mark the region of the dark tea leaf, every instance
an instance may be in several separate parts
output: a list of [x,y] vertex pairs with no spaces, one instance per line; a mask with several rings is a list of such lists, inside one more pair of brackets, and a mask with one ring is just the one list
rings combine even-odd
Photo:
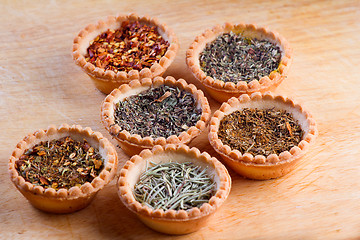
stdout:
[[196,101],[192,94],[184,90],[174,87],[163,85],[156,88],[151,88],[136,95],[131,96],[116,104],[114,113],[115,123],[119,125],[122,130],[126,130],[132,134],[138,134],[142,137],[150,136],[154,138],[161,137],[165,137],[166,138],[172,135],[177,135],[182,132],[187,130],[190,126],[195,126],[200,119],[202,111],[197,105]]

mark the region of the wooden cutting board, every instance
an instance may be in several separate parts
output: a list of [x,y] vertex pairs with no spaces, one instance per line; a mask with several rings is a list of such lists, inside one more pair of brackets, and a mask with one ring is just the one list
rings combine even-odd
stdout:
[[[360,234],[360,80],[359,74],[360,52],[360,1],[255,1],[251,0],[237,1],[123,1],[109,0],[105,1],[2,1],[0,11],[0,116],[0,124],[2,131],[0,138],[0,204],[0,239],[360,239]],[[94,88],[90,80],[71,60],[72,40],[79,30],[85,26],[109,15],[126,14],[131,12],[155,16],[172,28],[178,37],[181,47],[174,62],[165,74],[184,79],[200,87],[185,65],[185,51],[196,36],[208,28],[226,21],[239,22],[254,22],[280,32],[290,43],[294,51],[294,60],[287,79],[276,89],[276,93],[287,95],[304,104],[317,120],[319,135],[316,142],[295,170],[282,178],[266,181],[246,180],[230,170],[233,186],[229,197],[222,207],[204,228],[193,234],[175,237],[157,233],[146,227],[122,205],[118,198],[114,181],[103,189],[89,207],[73,214],[61,215],[46,214],[35,209],[25,200],[10,182],[7,170],[8,159],[15,146],[26,134],[49,125],[65,123],[85,125],[110,137],[100,122],[100,105],[105,96]],[[190,144],[219,158],[209,144],[206,132]],[[120,169],[128,158],[119,148]],[[216,110],[220,105],[209,98],[212,110]]]

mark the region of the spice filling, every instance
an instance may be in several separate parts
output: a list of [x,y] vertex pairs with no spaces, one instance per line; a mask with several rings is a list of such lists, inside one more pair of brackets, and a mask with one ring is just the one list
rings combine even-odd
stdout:
[[156,88],[151,88],[140,93],[139,94],[130,96],[115,104],[115,111],[114,113],[115,123],[119,125],[122,130],[126,130],[132,134],[138,134],[142,137],[150,136],[154,138],[161,137],[165,137],[166,138],[172,135],[177,135],[190,127],[195,125],[200,119],[202,112],[201,108],[198,108],[196,101],[192,94],[184,90],[171,86],[163,85]]
[[119,29],[109,29],[105,32],[97,36],[94,40],[90,42],[85,59],[96,66],[105,70],[111,70],[115,72],[123,71],[127,72],[131,70],[140,70],[147,67],[149,68],[163,56],[169,47],[169,42],[164,39],[158,32],[155,26],[149,26],[138,21],[132,22],[124,21]]
[[83,142],[73,140],[71,137],[67,136],[60,139],[42,142],[27,150],[25,152],[15,163],[15,167],[20,176],[32,184],[41,186],[45,188],[51,188],[58,189],[62,188],[69,189],[75,186],[79,187],[87,182],[91,182],[100,173],[104,166],[104,162],[97,150],[90,146],[84,138]]
[[141,174],[140,179],[134,187],[134,196],[137,201],[154,209],[162,209],[166,211],[170,209],[179,210],[186,210],[195,207],[200,208],[203,203],[207,203],[216,191],[215,187],[216,185],[208,175],[206,171],[208,169],[202,169],[191,162],[180,163],[176,162],[167,162],[169,163],[154,164]]
[[259,80],[263,77],[278,69],[281,58],[281,52],[279,47],[267,40],[252,39],[244,37],[241,35],[231,32],[220,35],[212,42],[207,44],[200,56],[200,64],[201,70],[205,72],[205,74],[212,77],[212,78],[226,82],[232,82],[236,84],[240,81],[244,81],[249,82],[253,80]]
[[269,109],[253,109],[245,108],[224,116],[219,125],[218,136],[225,146],[229,144],[230,148],[239,150],[242,154],[246,153],[250,153],[255,156],[258,155],[263,155],[267,156],[271,154],[279,154],[284,151],[289,151],[293,146],[297,146],[300,142],[303,136],[303,132],[297,120],[295,120],[291,114],[283,110]]

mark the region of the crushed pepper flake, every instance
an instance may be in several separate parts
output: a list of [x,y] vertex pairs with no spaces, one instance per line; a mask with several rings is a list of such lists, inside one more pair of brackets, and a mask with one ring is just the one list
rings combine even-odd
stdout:
[[90,44],[87,50],[86,60],[96,66],[105,70],[111,70],[115,72],[123,71],[127,72],[131,70],[140,70],[147,67],[151,67],[153,63],[158,62],[165,53],[169,46],[169,42],[164,39],[158,32],[155,26],[149,26],[138,21],[132,22],[128,21],[124,21],[119,29],[109,29],[105,32],[97,36]]

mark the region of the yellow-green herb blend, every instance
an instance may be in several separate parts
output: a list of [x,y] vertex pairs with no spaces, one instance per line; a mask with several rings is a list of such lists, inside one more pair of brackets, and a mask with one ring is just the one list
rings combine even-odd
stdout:
[[202,203],[207,203],[211,197],[216,193],[216,184],[207,173],[207,169],[203,169],[191,162],[180,163],[176,162],[167,162],[169,163],[153,164],[152,162],[153,167],[148,167],[146,171],[141,174],[139,182],[134,186],[134,196],[136,200],[154,209],[161,209],[166,210],[170,209],[179,210],[186,210],[195,207],[201,207]]
[[35,185],[41,186],[45,188],[51,188],[58,189],[62,188],[69,189],[75,186],[80,186],[87,182],[91,182],[100,173],[104,166],[103,160],[98,151],[89,145],[86,140],[82,141],[76,141],[68,136],[55,140],[42,142],[27,150],[25,152],[15,163],[15,167],[19,174],[21,176],[27,181]]
[[240,81],[244,81],[249,82],[253,80],[258,80],[262,77],[267,76],[273,71],[278,69],[281,57],[281,52],[279,47],[267,40],[252,39],[244,37],[242,35],[231,32],[219,36],[213,41],[207,44],[200,56],[200,66],[207,76],[226,82],[232,82],[236,84]]
[[254,109],[244,108],[244,109],[237,111],[225,116],[220,123],[218,132],[218,136],[224,145],[228,145],[233,149],[239,150],[242,154],[246,153],[250,153],[255,156],[258,155],[263,155],[267,156],[271,154],[279,154],[284,151],[289,151],[293,146],[297,146],[303,138],[303,132],[299,123],[291,114],[283,110],[269,109]]

